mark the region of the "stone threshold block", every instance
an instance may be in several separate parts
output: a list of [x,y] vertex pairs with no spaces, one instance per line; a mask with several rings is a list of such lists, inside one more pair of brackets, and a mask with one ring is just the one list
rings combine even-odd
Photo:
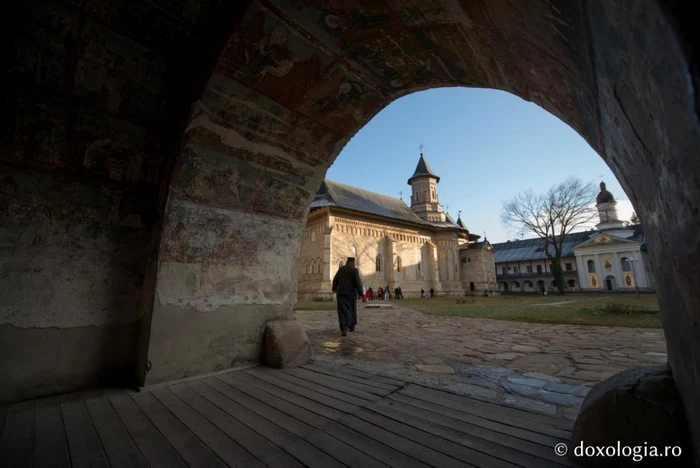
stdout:
[[302,325],[295,321],[285,320],[269,321],[265,327],[263,347],[263,362],[268,366],[276,368],[295,368],[306,364],[309,360],[311,356],[311,346],[307,335]]

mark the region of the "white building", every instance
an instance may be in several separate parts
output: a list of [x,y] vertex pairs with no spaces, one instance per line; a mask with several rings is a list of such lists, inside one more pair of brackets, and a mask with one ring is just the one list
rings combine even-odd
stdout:
[[[640,224],[626,226],[618,217],[615,199],[601,182],[601,192],[597,195],[596,205],[599,215],[599,222],[594,230],[569,234],[565,237],[561,262],[564,273],[564,280],[567,291],[598,291],[615,290],[619,291],[650,290],[654,289],[649,267],[645,238]],[[501,290],[514,292],[547,291],[556,291],[551,265],[545,253],[543,240],[538,238],[494,244],[497,279]]]

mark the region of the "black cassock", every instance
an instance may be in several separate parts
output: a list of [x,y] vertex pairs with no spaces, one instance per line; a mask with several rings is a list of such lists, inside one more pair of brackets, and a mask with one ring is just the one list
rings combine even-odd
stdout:
[[337,295],[337,310],[340,329],[344,331],[355,327],[357,323],[357,312],[356,301],[357,297],[363,295],[363,289],[358,269],[353,266],[345,265],[338,270],[333,280],[332,289]]

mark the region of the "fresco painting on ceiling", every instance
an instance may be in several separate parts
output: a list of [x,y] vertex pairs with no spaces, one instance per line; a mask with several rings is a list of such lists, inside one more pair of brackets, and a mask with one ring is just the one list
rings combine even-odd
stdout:
[[454,17],[449,14],[448,0],[388,0],[388,3],[393,10],[397,12],[404,24],[411,26],[424,23],[433,22],[444,22],[453,20]]
[[7,161],[27,163],[31,165],[58,168],[65,167],[70,164],[66,123],[71,108],[65,102],[51,98],[37,92],[24,91],[14,93],[4,93],[0,101],[5,110],[1,118],[2,126],[0,132],[0,159]]
[[384,99],[375,91],[368,87],[356,77],[350,74],[342,67],[335,65],[325,73],[323,78],[307,95],[299,110],[303,114],[340,135],[347,135],[353,133],[383,105]]
[[[211,117],[215,126],[221,126],[217,130],[226,136],[217,135],[220,142],[217,146],[224,153],[234,152],[235,157],[246,157],[237,149],[249,145],[242,142],[232,141],[231,138],[239,138],[255,144],[263,144],[281,151],[254,152],[261,158],[270,157],[274,154],[281,158],[292,158],[308,167],[299,167],[299,173],[309,177],[313,173],[313,167],[326,162],[340,138],[309,120],[285,108],[256,92],[222,75],[213,75],[195,111],[195,118],[190,127],[189,139],[204,134],[199,131],[195,134],[192,130],[202,130],[196,114],[205,113]],[[229,146],[231,150],[221,149],[222,145]],[[229,136],[228,130],[232,130],[233,135]]]
[[275,6],[293,21],[318,38],[336,54],[341,54],[345,51],[365,41],[373,39],[386,32],[401,27],[398,19],[383,2],[374,0],[283,0],[275,2]]
[[277,174],[260,165],[208,151],[187,147],[181,157],[180,166],[172,187],[172,193],[175,198],[184,199],[228,209],[247,211],[274,216],[293,219],[301,217],[306,208],[305,201],[311,194],[299,187],[295,178],[281,174]]
[[244,17],[240,26],[226,44],[216,70],[228,77],[239,79],[283,105],[291,109],[298,105],[306,93],[320,77],[321,70],[326,68],[330,61],[325,55],[319,53],[315,47],[290,29],[267,10],[256,4]]
[[109,31],[94,23],[87,23],[81,37],[73,92],[90,106],[104,109],[111,113],[141,122],[149,126],[157,125],[166,113],[163,104],[164,90],[168,89],[165,78],[167,74],[165,65],[157,59],[151,51],[142,47],[131,41],[117,41]]
[[414,88],[426,88],[439,85],[446,82],[443,70],[436,70],[430,56],[425,53],[411,33],[405,30],[398,30],[371,41],[366,42],[354,49],[347,52],[347,58],[350,63],[371,72],[371,78],[387,92],[391,92],[408,87]]
[[155,183],[160,159],[160,146],[153,136],[143,128],[124,121],[105,116],[85,108],[78,109],[76,124],[74,128],[74,145],[75,159],[81,160],[86,173],[92,176],[105,177],[115,181]]
[[[15,39],[15,63],[8,66],[6,72],[10,78],[25,81],[29,81],[44,87],[63,90],[67,79],[68,64],[67,45],[72,43],[75,38],[77,21],[76,15],[57,5],[33,5],[31,11],[24,11],[33,19],[28,22],[21,36]],[[42,37],[36,41],[35,37]]]

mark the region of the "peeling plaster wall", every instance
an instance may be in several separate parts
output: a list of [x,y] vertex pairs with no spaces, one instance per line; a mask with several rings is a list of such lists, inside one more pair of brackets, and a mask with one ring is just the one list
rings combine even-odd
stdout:
[[0,183],[4,189],[0,196],[0,354],[3,358],[0,364],[0,402],[64,391],[129,375],[135,359],[135,325],[140,317],[140,299],[144,274],[144,259],[148,253],[149,229],[141,222],[148,208],[141,200],[120,190],[87,185],[57,176],[18,169],[9,169],[0,165]]
[[145,377],[146,385],[260,361],[264,324],[270,320],[291,319],[296,296],[296,281],[299,246],[309,205],[307,201],[326,168],[314,155],[312,145],[319,145],[323,152],[335,151],[335,142],[311,123],[291,114],[278,105],[222,76],[214,75],[196,105],[172,179],[159,251],[156,292],[152,316],[148,354],[151,369]]

